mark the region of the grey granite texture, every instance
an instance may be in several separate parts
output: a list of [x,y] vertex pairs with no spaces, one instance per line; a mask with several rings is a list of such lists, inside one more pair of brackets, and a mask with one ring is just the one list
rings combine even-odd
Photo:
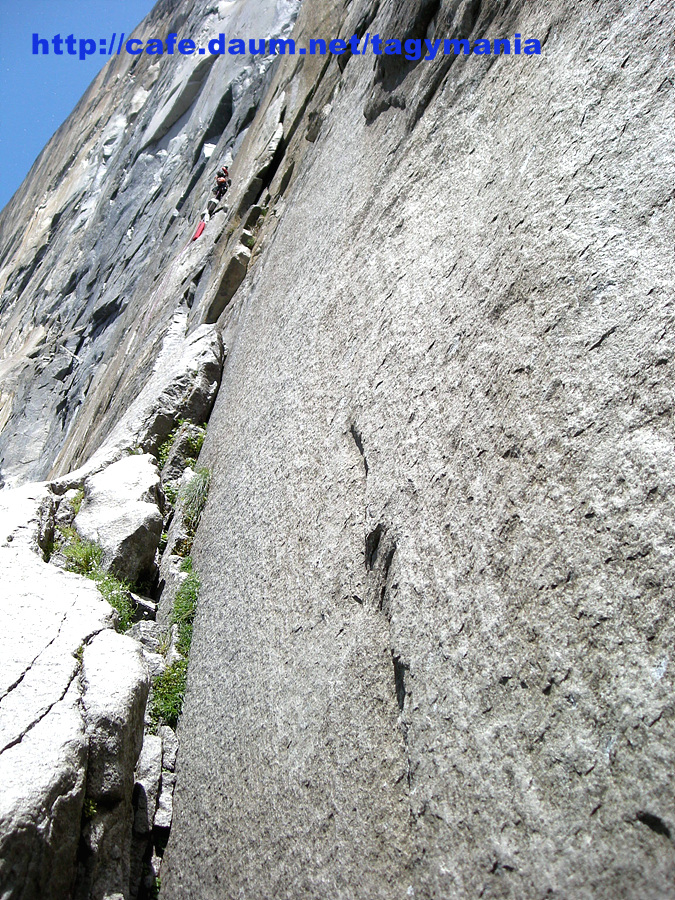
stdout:
[[[203,583],[182,726],[172,832],[162,874],[163,897],[242,898],[662,898],[675,896],[673,773],[673,317],[673,7],[666,2],[473,4],[473,36],[537,36],[545,43],[542,57],[459,58],[429,96],[430,67],[416,66],[395,89],[401,100],[367,121],[363,111],[382,84],[369,61],[330,62],[324,77],[335,85],[306,110],[323,122],[313,143],[300,123],[277,172],[293,170],[252,271],[221,320],[230,350],[202,458],[214,470],[211,493],[193,553]],[[393,4],[383,3],[369,30],[384,32]]]
[[[161,868],[162,900],[431,900],[437,898],[656,900],[675,897],[673,625],[675,456],[673,436],[674,198],[673,5],[667,0],[416,0],[207,3],[160,2],[143,29],[181,27],[187,35],[236,28],[258,13],[271,29],[305,40],[369,33],[413,39],[534,37],[543,43],[541,56],[458,56],[418,62],[355,56],[284,58],[260,71],[248,61],[113,63],[56,137],[0,221],[1,476],[9,483],[58,476],[62,492],[73,488],[72,468],[107,464],[134,442],[151,454],[193,404],[179,389],[168,412],[150,377],[202,335],[207,344],[195,424],[211,416],[199,463],[211,469],[211,489],[191,553],[201,586],[175,772],[170,838]],[[233,187],[197,242],[189,242],[218,161],[230,152]],[[161,567],[160,623],[178,581],[175,519]],[[54,184],[41,210],[36,178]],[[204,163],[210,138],[219,145]]]

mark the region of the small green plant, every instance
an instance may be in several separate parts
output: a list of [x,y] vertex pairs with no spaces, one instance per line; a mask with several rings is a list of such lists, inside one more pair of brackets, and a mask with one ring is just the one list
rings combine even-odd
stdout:
[[171,506],[175,506],[179,491],[178,485],[174,482],[167,482],[163,487],[164,494],[167,501]]
[[80,664],[82,664],[84,651],[84,645],[82,642],[77,649],[73,654],[73,655]]
[[130,596],[130,585],[125,581],[119,579],[111,573],[99,569],[92,576],[104,598],[118,613],[117,631],[124,632],[129,629],[133,621],[134,608]]
[[85,493],[83,489],[79,489],[75,497],[71,498],[69,502],[76,516],[79,512],[85,496]]
[[70,571],[80,574],[90,576],[99,568],[102,558],[102,549],[94,542],[83,540],[74,528],[62,526],[58,530],[67,543],[59,545],[66,560],[66,568]]
[[168,532],[163,531],[161,535],[160,540],[158,546],[158,550],[161,556],[164,552],[168,542]]
[[180,493],[180,498],[182,505],[183,518],[188,531],[194,534],[205,506],[210,485],[210,470],[204,466],[196,469],[193,477],[183,488]]
[[190,452],[189,456],[186,461],[192,461],[195,463],[202,449],[206,434],[206,426],[195,426],[198,430],[197,434],[190,433],[188,437],[188,445]]
[[182,659],[174,662],[161,674],[155,680],[153,686],[153,696],[151,712],[151,719],[154,726],[165,724],[175,729],[182,710],[187,678],[187,659]]
[[177,436],[178,428],[175,428],[169,435],[165,441],[158,447],[157,455],[160,472],[166,464],[172,448]]
[[161,880],[159,876],[154,876],[153,880],[152,885],[149,889],[149,896],[150,900],[158,900],[161,888]]
[[198,429],[197,433],[190,432],[187,437],[187,444],[189,453],[186,459],[186,463],[194,465],[203,445],[206,434],[206,426],[197,426],[185,419],[180,418],[177,425],[162,444],[158,447],[157,456],[160,470],[164,468],[174,445],[179,431],[182,426],[187,425],[194,429]]
[[195,573],[190,573],[180,587],[177,592],[171,617],[171,624],[176,624],[180,625],[192,622],[195,614],[200,584],[198,577]]
[[[150,716],[154,728],[162,724],[175,728],[181,712],[187,677],[188,656],[190,651],[193,631],[193,624],[197,607],[200,584],[199,578],[194,571],[191,557],[187,556],[181,564],[181,570],[188,573],[176,594],[170,619],[170,626],[177,626],[178,634],[176,642],[176,649],[184,658],[174,662],[159,676],[153,681],[153,693]],[[167,631],[160,645],[160,651],[165,654],[169,649],[171,638],[171,631]]]
[[175,646],[177,651],[186,658],[189,656],[192,641],[193,631],[193,623],[185,623],[180,626]]
[[189,654],[191,645],[193,629],[193,623],[196,612],[200,584],[198,576],[191,570],[187,577],[177,591],[170,620],[171,624],[178,626],[178,636],[175,648],[186,658]]
[[70,571],[83,575],[94,581],[104,598],[118,613],[117,630],[124,633],[131,626],[133,617],[133,605],[129,594],[130,586],[127,582],[119,579],[111,573],[104,570],[101,565],[103,556],[102,548],[94,542],[83,540],[74,528],[61,526],[59,531],[64,542],[59,542],[59,548],[66,560],[66,568]]
[[172,551],[172,555],[175,555],[179,557],[187,557],[191,552],[194,540],[192,536],[178,539],[173,546]]
[[89,820],[93,818],[96,814],[98,810],[96,802],[92,799],[88,797],[84,799],[83,808],[83,815],[85,819]]
[[171,646],[171,640],[172,636],[170,628],[161,633],[159,640],[159,653],[165,657]]

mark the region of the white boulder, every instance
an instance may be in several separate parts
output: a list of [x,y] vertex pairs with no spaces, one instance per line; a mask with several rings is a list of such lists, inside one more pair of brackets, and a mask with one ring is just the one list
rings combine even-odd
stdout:
[[126,456],[85,480],[85,498],[75,521],[75,526],[82,537],[95,542],[103,548],[103,566],[117,576],[133,583],[144,573],[151,569],[162,530],[162,515],[159,508],[160,484],[159,474],[153,456],[147,454]]
[[[15,546],[0,546],[0,828],[0,896],[57,900],[70,895],[75,883],[91,897],[106,896],[128,884],[131,804],[134,770],[142,738],[148,676],[138,644],[112,631],[113,611],[90,580],[46,564],[24,544],[29,531],[22,530]],[[94,850],[86,866],[77,868],[77,853],[82,839]]]

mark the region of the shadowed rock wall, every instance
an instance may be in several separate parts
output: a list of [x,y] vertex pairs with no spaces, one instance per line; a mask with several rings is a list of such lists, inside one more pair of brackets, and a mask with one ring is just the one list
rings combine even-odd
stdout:
[[[187,245],[208,198],[217,167],[238,149],[264,91],[273,61],[272,57],[122,55],[102,69],[69,118],[55,134],[0,217],[0,483],[11,485],[66,472],[90,457],[146,384],[177,311],[189,309],[200,276],[210,269],[214,236],[193,254]],[[217,33],[256,33],[268,37],[286,34],[297,11],[297,1],[267,0],[220,3],[161,0],[133,35],[144,40],[176,32],[202,46]],[[158,438],[165,437],[173,426],[167,421]]]

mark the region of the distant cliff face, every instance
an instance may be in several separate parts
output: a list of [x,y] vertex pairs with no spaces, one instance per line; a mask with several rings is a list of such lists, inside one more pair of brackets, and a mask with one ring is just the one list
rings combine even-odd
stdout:
[[[211,471],[211,489],[192,553],[202,581],[180,737],[174,821],[162,871],[162,898],[596,898],[675,897],[673,770],[673,333],[673,7],[665,0],[552,1],[400,0],[304,1],[295,25],[296,42],[369,33],[404,39],[537,37],[542,56],[446,57],[416,63],[393,58],[286,58],[254,77],[249,62],[117,61],[98,79],[1,218],[2,472],[7,483],[65,472],[89,458],[106,438],[138,443],[151,454],[176,421],[133,426],[128,410],[177,339],[187,345],[200,325],[217,325],[227,357],[202,456]],[[253,4],[160,3],[142,31],[246,31],[249,25],[286,34],[296,7]],[[231,147],[233,191],[198,241],[187,245],[219,159]],[[207,162],[203,142],[219,144]]]
[[[189,287],[172,268],[189,238],[210,194],[215,172],[224,158],[236,153],[266,87],[271,57],[183,56],[120,55],[99,74],[72,114],[45,148],[22,186],[0,217],[0,479],[10,485],[44,477],[52,470],[67,471],[95,450],[144,384],[174,315]],[[215,35],[249,33],[272,37],[288,34],[299,4],[285,0],[227,3],[160,1],[135,34],[143,40],[173,32],[200,45]],[[201,272],[209,264],[214,242],[209,240],[209,251],[200,253]]]

